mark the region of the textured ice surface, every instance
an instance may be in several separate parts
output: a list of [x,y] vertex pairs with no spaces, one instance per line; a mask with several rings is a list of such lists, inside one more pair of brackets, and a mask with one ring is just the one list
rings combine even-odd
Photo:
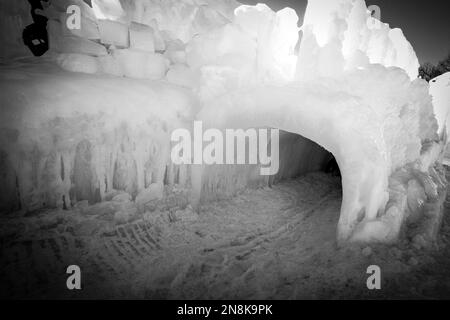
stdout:
[[[343,196],[338,232],[340,240],[375,241],[395,241],[406,219],[422,219],[429,228],[419,232],[431,237],[439,221],[439,215],[432,214],[439,207],[443,182],[439,164],[446,139],[439,140],[448,115],[448,76],[444,75],[429,86],[424,80],[416,79],[418,63],[413,49],[400,30],[372,19],[363,0],[310,0],[306,9],[298,55],[298,17],[291,8],[275,12],[265,5],[241,6],[235,1],[203,0],[187,1],[123,0],[119,1],[93,0],[93,9],[83,5],[84,16],[99,28],[101,43],[89,36],[64,31],[60,5],[53,5],[43,12],[48,16],[51,52],[48,57],[67,71],[88,73],[93,75],[62,72],[51,63],[9,65],[2,67],[1,128],[4,132],[2,146],[2,168],[6,191],[2,199],[3,209],[33,209],[48,206],[68,206],[75,200],[100,201],[112,190],[123,190],[134,196],[152,184],[170,181],[190,185],[195,203],[204,195],[225,192],[230,195],[240,186],[258,185],[261,181],[254,167],[243,168],[175,167],[168,162],[169,136],[171,129],[181,126],[189,127],[194,119],[203,120],[206,127],[230,128],[275,127],[314,141],[335,155],[342,174]],[[20,21],[23,7],[3,6],[2,14]],[[8,19],[7,29],[16,37],[19,29]],[[289,154],[310,163],[301,151]],[[280,176],[287,177],[293,174],[287,164]],[[415,203],[414,198],[426,193],[425,203]],[[9,54],[19,47],[11,45]],[[54,59],[53,52],[62,53]]]
[[439,128],[438,134],[442,135],[445,131],[448,138],[450,135],[450,72],[448,72],[435,78],[430,81],[430,93],[433,97],[434,113],[438,122]]
[[153,29],[149,26],[141,24],[135,23],[131,23],[129,30],[130,46],[131,48],[143,50],[149,52],[155,52],[154,33]]
[[[41,59],[22,66],[18,63],[7,68],[3,67],[0,78],[1,123],[1,157],[2,187],[9,192],[1,193],[1,210],[22,209],[28,211],[44,207],[69,207],[77,201],[84,200],[94,203],[99,201],[115,190],[123,190],[134,196],[153,183],[175,180],[174,175],[166,176],[168,171],[173,172],[169,159],[170,131],[183,125],[193,117],[192,110],[195,101],[189,91],[160,82],[156,82],[104,76],[69,73],[61,70],[56,66]],[[185,184],[187,175],[182,173],[177,175],[177,182],[181,185]]]
[[303,36],[299,54],[300,60],[297,72],[300,78],[307,79],[318,76],[339,76],[342,72],[360,67],[364,68],[368,63],[375,64],[381,64],[387,67],[393,66],[403,68],[412,79],[417,77],[419,64],[415,53],[412,47],[405,37],[400,29],[390,29],[389,25],[372,18],[363,0],[315,0],[308,3],[302,28]]

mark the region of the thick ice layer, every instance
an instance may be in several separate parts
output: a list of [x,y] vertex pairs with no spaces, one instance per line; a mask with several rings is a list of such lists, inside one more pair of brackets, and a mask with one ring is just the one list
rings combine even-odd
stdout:
[[192,68],[198,70],[202,75],[202,84],[200,88],[200,96],[206,100],[229,91],[259,83],[281,83],[293,80],[295,67],[297,60],[294,50],[298,39],[297,15],[294,10],[286,8],[275,13],[267,5],[259,4],[255,6],[241,6],[235,10],[235,20],[231,23],[194,38],[187,46],[186,51],[187,64]]

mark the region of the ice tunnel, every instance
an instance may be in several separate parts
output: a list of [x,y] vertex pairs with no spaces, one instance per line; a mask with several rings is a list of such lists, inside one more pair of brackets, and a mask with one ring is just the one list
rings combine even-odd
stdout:
[[[167,195],[166,186],[175,184],[188,189],[193,203],[201,198],[214,199],[221,191],[207,186],[223,183],[228,174],[227,167],[214,168],[172,164],[170,158],[170,132],[181,127],[191,129],[193,120],[202,121],[207,128],[276,128],[308,139],[319,146],[314,165],[320,164],[329,151],[335,156],[342,176],[343,197],[337,233],[339,241],[392,242],[400,237],[409,218],[423,220],[426,227],[422,231],[431,241],[439,225],[446,182],[442,170],[442,158],[447,139],[441,133],[449,105],[447,100],[439,99],[439,113],[426,82],[417,78],[418,61],[413,49],[401,31],[372,18],[363,0],[309,0],[303,24],[299,29],[296,11],[288,8],[275,12],[265,5],[245,6],[232,0],[178,1],[121,1],[92,0],[92,8],[81,0],[68,0],[49,4],[38,12],[47,18],[49,50],[43,57],[21,57],[1,66],[0,84],[1,120],[1,212],[31,211],[47,207],[71,208],[82,200],[92,204],[110,200],[119,192],[125,192],[138,203],[159,199]],[[26,22],[29,10],[11,0],[1,4],[2,36],[9,47],[1,52],[3,58],[11,58],[24,50],[19,35]],[[78,5],[81,9],[81,29],[67,29],[67,5]],[[271,182],[253,174],[250,167],[239,174],[242,187]],[[431,91],[434,97],[448,90],[448,84]],[[297,41],[300,28],[303,35],[299,45]]]
[[[204,166],[198,171],[201,178],[198,185],[199,191],[199,201],[204,202],[228,199],[249,188],[261,188],[270,187],[284,181],[297,178],[313,172],[325,172],[337,177],[340,175],[338,166],[333,161],[334,157],[330,152],[314,142],[298,134],[278,129],[279,133],[278,161],[276,173],[269,175],[261,175],[261,168],[269,167],[260,163],[254,164],[215,164]],[[247,136],[245,146],[247,159],[251,147],[250,136]],[[271,142],[269,137],[268,142],[269,155],[271,148]]]
[[[297,86],[290,87],[268,86],[228,95],[217,100],[210,108],[206,107],[199,114],[199,119],[209,119],[210,126],[221,128],[233,126],[240,127],[254,127],[267,126],[298,134],[315,142],[335,155],[342,175],[343,197],[338,233],[339,239],[348,240],[352,236],[361,237],[358,233],[354,234],[356,226],[362,221],[376,221],[380,214],[386,217],[384,211],[389,199],[389,188],[390,164],[386,154],[385,145],[376,143],[382,141],[382,136],[375,136],[380,133],[381,126],[375,129],[374,119],[377,115],[371,115],[370,106],[365,106],[363,101],[339,91],[335,97],[328,88],[324,88],[323,94],[311,93],[309,85]],[[375,236],[384,238],[370,240],[391,241],[397,237],[401,225],[400,221],[389,221],[389,227],[386,227],[386,233],[375,232]],[[232,113],[226,111],[239,104],[240,109]],[[361,115],[358,122],[354,122],[356,113]],[[391,201],[392,211],[398,210]],[[329,94],[329,100],[322,97]]]

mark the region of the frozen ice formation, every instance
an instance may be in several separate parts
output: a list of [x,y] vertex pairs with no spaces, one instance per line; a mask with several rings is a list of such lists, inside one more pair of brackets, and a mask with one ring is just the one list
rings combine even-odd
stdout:
[[413,79],[417,78],[419,63],[413,48],[404,36],[400,29],[390,29],[389,25],[381,22],[372,17],[363,0],[317,0],[309,1],[302,28],[303,34],[299,55],[301,61],[298,65],[297,75],[301,78],[310,79],[315,76],[339,76],[344,71],[359,68],[363,68],[369,64],[381,64],[387,67],[400,67]]
[[[69,207],[78,200],[101,201],[117,190],[125,191],[139,201],[154,195],[153,188],[161,195],[161,184],[179,184],[191,190],[191,204],[232,194],[245,187],[270,185],[281,179],[322,168],[330,150],[336,158],[342,175],[343,198],[337,235],[340,241],[396,241],[410,222],[424,226],[411,231],[431,242],[440,223],[442,202],[446,183],[441,165],[448,134],[449,104],[448,73],[431,81],[430,85],[418,78],[418,60],[412,47],[401,31],[371,17],[363,0],[309,0],[303,24],[299,29],[297,13],[288,8],[275,12],[265,5],[246,6],[231,0],[92,0],[92,8],[80,0],[64,0],[45,9],[51,51],[38,64],[14,62],[2,67],[0,79],[1,124],[0,176],[1,180],[0,207],[2,211],[31,210],[51,206]],[[205,127],[224,128],[272,127],[281,129],[280,172],[274,177],[261,177],[257,166],[174,166],[169,159],[170,131],[179,127],[191,128],[193,120],[202,120]],[[2,50],[2,57],[18,55],[17,34],[28,10],[12,4],[0,6],[9,31],[8,48]],[[66,29],[64,5],[77,4],[82,7],[82,29],[77,31]],[[299,44],[299,30],[303,33]]]
[[450,135],[450,106],[449,108],[450,100],[450,71],[435,78],[430,81],[430,93],[433,98],[434,111],[439,127],[438,133],[441,137],[444,133],[448,138]]
[[24,69],[16,67],[13,72],[4,69],[0,81],[1,121],[1,143],[0,169],[2,180],[0,196],[1,212],[22,209],[28,211],[46,207],[69,207],[77,201],[85,200],[94,203],[106,198],[116,190],[124,190],[134,197],[154,183],[170,183],[187,184],[187,166],[170,166],[169,151],[170,131],[185,125],[193,116],[192,108],[196,103],[190,91],[161,82],[155,82],[107,76],[93,76],[80,73],[67,74],[50,62],[40,61],[40,65],[30,65]]

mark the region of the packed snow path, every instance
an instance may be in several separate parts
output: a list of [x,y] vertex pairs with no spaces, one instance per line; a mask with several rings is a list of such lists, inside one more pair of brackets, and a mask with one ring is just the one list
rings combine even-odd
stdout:
[[[426,253],[405,242],[393,247],[386,246],[363,248],[357,246],[341,248],[337,246],[334,230],[338,221],[341,202],[340,179],[321,173],[314,173],[260,190],[248,190],[231,200],[212,202],[203,206],[198,216],[193,213],[176,216],[176,207],[185,205],[182,197],[150,212],[130,223],[112,226],[108,203],[82,209],[76,219],[66,217],[76,215],[65,211],[37,213],[37,217],[31,216],[2,221],[1,247],[2,261],[0,272],[1,298],[29,297],[36,298],[184,298],[188,299],[213,298],[275,299],[416,297],[423,298],[450,297],[450,285],[438,279],[446,279],[450,261],[447,254],[450,231],[448,220],[444,224],[444,230],[439,242],[440,250]],[[66,267],[72,264],[80,265],[82,272],[82,291],[70,291],[66,289]],[[383,273],[382,291],[374,292],[366,289],[367,267],[373,264],[379,265]],[[33,221],[44,213],[48,217],[36,227]]]

